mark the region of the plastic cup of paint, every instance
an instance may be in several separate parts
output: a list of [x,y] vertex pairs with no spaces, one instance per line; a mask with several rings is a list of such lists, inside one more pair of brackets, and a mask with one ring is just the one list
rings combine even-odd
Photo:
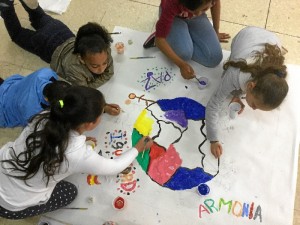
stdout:
[[201,195],[205,195],[209,194],[210,190],[209,186],[203,183],[204,184],[200,184],[197,188],[198,193]]
[[235,118],[240,110],[241,110],[242,107],[240,103],[236,102],[232,102],[231,104],[230,102],[229,109],[229,115],[230,119],[235,119]]
[[115,45],[116,50],[118,54],[123,54],[124,52],[124,47],[125,49],[124,44],[123,42],[117,42]]
[[119,196],[120,197],[115,198],[112,203],[112,204],[114,208],[114,209],[119,210],[123,210],[125,206],[125,199]]
[[201,78],[197,78],[198,83],[199,87],[199,89],[203,89],[207,87],[209,82],[207,77],[199,77]]

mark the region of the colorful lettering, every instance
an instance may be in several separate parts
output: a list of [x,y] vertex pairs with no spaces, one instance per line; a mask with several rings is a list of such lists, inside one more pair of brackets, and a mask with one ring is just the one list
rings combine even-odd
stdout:
[[261,223],[262,221],[262,210],[259,204],[257,208],[256,209],[256,210],[253,220],[257,220],[256,219],[259,215],[260,221]]
[[221,210],[222,204],[224,205],[228,205],[228,213],[230,213],[232,205],[232,201],[226,202],[225,202],[223,198],[220,198],[219,203],[219,212]]
[[[235,201],[232,208],[232,214],[238,217],[241,217],[243,208],[242,209],[242,204],[240,202],[236,201]],[[235,209],[236,209],[238,206],[239,210],[237,214]]]
[[211,213],[213,213],[213,212],[212,208],[216,210],[217,213],[218,211],[218,207],[217,209],[214,205],[214,200],[212,199],[206,199],[204,202],[205,206],[208,208]]
[[202,218],[202,212],[205,212],[209,214],[211,213],[204,207],[206,206],[204,206],[201,204],[200,203],[199,210],[199,218]]

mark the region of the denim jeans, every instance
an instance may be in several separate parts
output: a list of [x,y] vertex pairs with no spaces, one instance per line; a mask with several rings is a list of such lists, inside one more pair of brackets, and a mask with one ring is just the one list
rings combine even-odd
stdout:
[[221,46],[216,33],[211,23],[208,19],[205,13],[200,16],[190,19],[183,19],[176,16],[172,25],[171,30],[166,39],[169,44],[179,57],[185,60],[189,60],[191,59],[207,67],[214,67],[218,65],[221,61],[223,57]]
[[40,58],[48,63],[50,63],[52,55],[56,48],[70,38],[75,36],[67,26],[60,21],[55,19],[50,16],[46,14],[40,6],[36,9],[33,10],[29,8],[21,1],[20,1],[25,9],[29,15],[29,19],[34,30],[27,29],[22,27],[18,18],[15,11],[14,7],[9,7],[2,11],[1,15],[4,20],[5,25],[8,32],[13,42],[28,51],[39,56]]

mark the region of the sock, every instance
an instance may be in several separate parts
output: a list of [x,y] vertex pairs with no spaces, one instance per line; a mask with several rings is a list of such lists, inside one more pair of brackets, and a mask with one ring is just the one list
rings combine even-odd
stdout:
[[36,9],[38,6],[39,5],[38,0],[23,0],[24,3],[31,9]]

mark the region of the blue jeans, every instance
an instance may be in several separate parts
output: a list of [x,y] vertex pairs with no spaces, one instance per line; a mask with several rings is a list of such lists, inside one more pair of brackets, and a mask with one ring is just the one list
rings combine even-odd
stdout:
[[223,57],[221,46],[216,33],[212,25],[208,19],[205,13],[200,16],[190,19],[183,19],[176,16],[174,20],[169,34],[166,39],[169,44],[178,56],[185,60],[189,60],[191,59],[207,67],[216,67],[221,61]]
[[9,7],[2,11],[1,15],[4,20],[5,25],[8,32],[13,42],[28,51],[39,56],[40,58],[48,63],[50,63],[52,55],[56,48],[70,38],[75,36],[67,26],[60,21],[55,19],[50,16],[46,14],[40,6],[36,9],[33,10],[29,8],[20,0],[23,6],[28,13],[31,24],[35,31],[28,29],[22,27],[18,18],[15,11],[14,7]]

